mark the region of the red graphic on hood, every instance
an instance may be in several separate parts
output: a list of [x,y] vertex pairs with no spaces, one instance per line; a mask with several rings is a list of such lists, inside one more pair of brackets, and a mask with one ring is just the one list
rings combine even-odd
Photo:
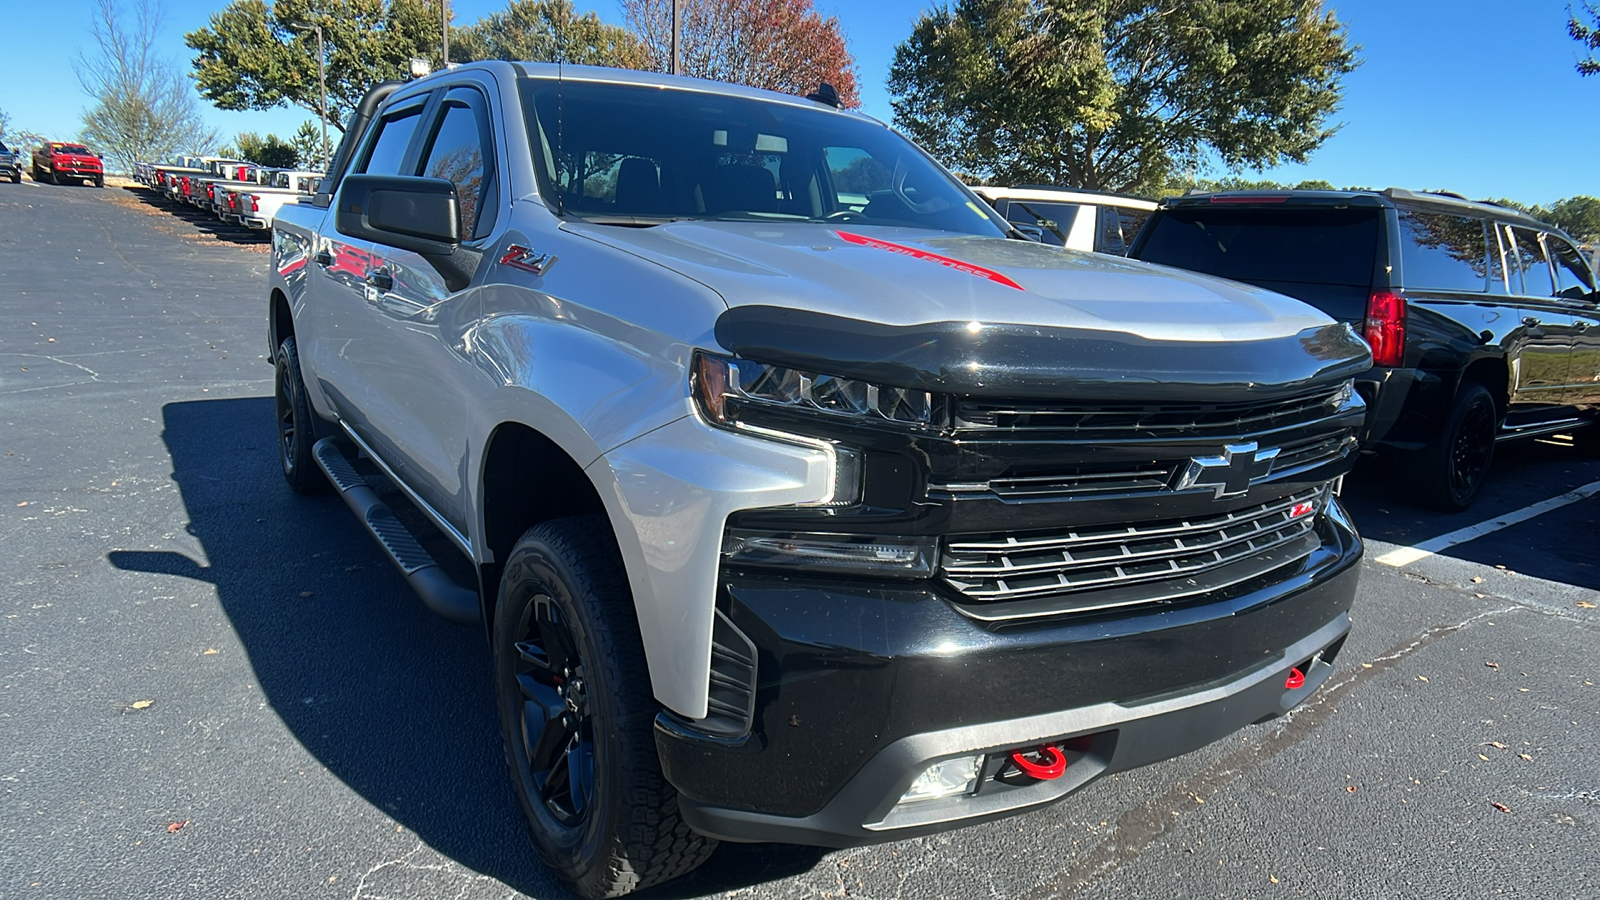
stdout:
[[836,236],[848,243],[875,248],[910,257],[935,262],[946,267],[995,282],[1019,290],[1026,290],[1001,273],[977,265],[916,248],[842,231],[835,231]]

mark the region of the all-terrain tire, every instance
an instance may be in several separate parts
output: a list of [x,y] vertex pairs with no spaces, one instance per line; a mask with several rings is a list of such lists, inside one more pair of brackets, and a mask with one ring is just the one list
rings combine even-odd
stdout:
[[[511,780],[540,856],[573,891],[585,899],[616,897],[678,877],[702,864],[718,843],[689,829],[680,816],[676,791],[663,778],[653,739],[653,720],[661,709],[652,696],[643,649],[624,566],[605,518],[589,516],[548,521],[525,532],[507,557],[494,615],[493,648],[497,702]],[[526,740],[530,702],[529,682],[543,677],[545,695],[554,702],[549,683],[562,689],[562,702],[582,726],[566,725],[568,752],[564,762],[567,793],[552,792],[562,760],[540,770]],[[585,801],[577,803],[574,785],[587,785]],[[564,675],[549,676],[559,656]],[[570,636],[559,640],[551,636],[551,628]],[[530,668],[530,658],[545,660]]]
[[294,492],[300,494],[314,494],[326,491],[329,487],[328,481],[313,457],[312,448],[317,438],[317,419],[310,407],[301,373],[294,336],[290,335],[280,343],[275,359],[275,403],[277,440],[281,467],[287,483]]
[[1410,468],[1411,480],[1418,499],[1430,507],[1445,512],[1460,512],[1471,506],[1485,483],[1492,460],[1500,422],[1497,406],[1487,389],[1477,383],[1465,382],[1458,392],[1440,432],[1428,446],[1413,455]]

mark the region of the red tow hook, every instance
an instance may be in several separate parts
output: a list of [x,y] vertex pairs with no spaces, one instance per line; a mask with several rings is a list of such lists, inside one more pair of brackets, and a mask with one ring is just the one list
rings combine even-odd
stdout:
[[1286,679],[1285,686],[1286,690],[1296,690],[1302,688],[1305,683],[1305,676],[1298,667],[1293,667]]
[[1065,754],[1056,746],[1045,745],[1032,752],[1036,756],[1043,757],[1045,761],[1036,761],[1028,757],[1030,751],[1018,750],[1010,753],[1010,760],[1022,773],[1039,780],[1054,780],[1064,774],[1068,764]]

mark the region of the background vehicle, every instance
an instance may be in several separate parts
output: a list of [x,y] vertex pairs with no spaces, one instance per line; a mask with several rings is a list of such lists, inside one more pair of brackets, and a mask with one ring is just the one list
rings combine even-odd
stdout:
[[1391,189],[1381,192],[1243,192],[1188,196],[1164,201],[1129,253],[1135,258],[1251,283],[1296,297],[1361,330],[1374,351],[1375,368],[1357,382],[1371,408],[1364,446],[1401,455],[1411,470],[1408,481],[1422,501],[1449,512],[1469,507],[1483,485],[1497,441],[1582,428],[1579,443],[1592,447],[1600,442],[1589,424],[1600,414],[1600,308],[1589,263],[1565,234],[1514,210],[1445,195]]
[[1079,250],[1124,255],[1135,236],[1157,204],[1153,201],[1133,195],[1035,185],[1014,187],[980,186],[972,188],[1008,220],[1029,236],[1044,243]]
[[582,896],[612,896],[688,872],[722,839],[847,846],[926,834],[1038,808],[1102,776],[1185,752],[1296,706],[1327,677],[1348,629],[1362,545],[1332,490],[1352,461],[1364,404],[1351,385],[1370,353],[1347,326],[1272,292],[1008,238],[1005,223],[921,151],[881,123],[821,101],[630,70],[493,62],[472,64],[371,91],[358,106],[321,194],[277,211],[268,292],[280,463],[293,490],[336,489],[429,607],[488,632],[509,774],[543,859]]
[[47,142],[32,152],[32,173],[33,181],[66,184],[70,181],[83,181],[92,183],[97,187],[104,187],[104,178],[101,157],[79,144],[56,142]]
[[19,152],[0,142],[0,177],[8,178],[13,184],[21,182],[21,161]]

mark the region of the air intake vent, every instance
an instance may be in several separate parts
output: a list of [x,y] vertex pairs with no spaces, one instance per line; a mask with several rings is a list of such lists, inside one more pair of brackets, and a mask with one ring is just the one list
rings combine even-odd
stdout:
[[727,738],[745,735],[751,728],[754,712],[757,659],[754,644],[718,609],[714,623],[707,717],[692,723],[696,728],[714,736]]

